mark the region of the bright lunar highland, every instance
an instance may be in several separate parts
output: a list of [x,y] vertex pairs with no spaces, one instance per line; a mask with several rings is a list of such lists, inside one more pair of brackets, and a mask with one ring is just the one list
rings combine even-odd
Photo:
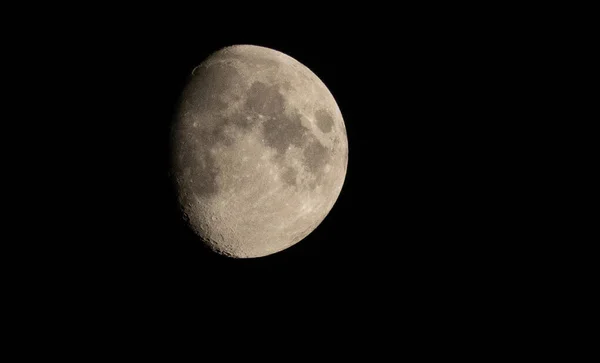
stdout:
[[270,255],[292,246],[310,234],[327,216],[339,196],[345,179],[348,161],[348,143],[345,126],[340,110],[328,88],[311,70],[290,56],[269,48],[249,45],[236,45],[216,51],[194,69],[182,94],[172,131],[172,172],[178,195],[179,204],[190,227],[213,251],[235,258],[250,258]]

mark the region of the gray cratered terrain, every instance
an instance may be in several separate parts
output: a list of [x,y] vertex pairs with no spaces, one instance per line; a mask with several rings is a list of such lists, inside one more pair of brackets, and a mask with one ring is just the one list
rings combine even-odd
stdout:
[[189,224],[196,234],[216,252],[235,258],[248,258],[264,256],[286,249],[303,239],[321,223],[333,206],[339,195],[346,175],[348,146],[344,121],[334,98],[322,81],[304,65],[283,53],[259,46],[237,45],[218,50],[194,69],[182,96],[173,130],[173,171],[180,205]]

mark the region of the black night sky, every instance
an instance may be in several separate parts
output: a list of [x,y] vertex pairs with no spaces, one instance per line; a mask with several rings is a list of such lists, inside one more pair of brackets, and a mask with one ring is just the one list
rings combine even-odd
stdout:
[[[503,55],[487,45],[496,43],[493,31],[483,31],[484,20],[467,22],[451,20],[442,11],[383,16],[378,10],[357,18],[340,15],[335,21],[326,16],[300,20],[237,23],[224,17],[204,15],[202,23],[158,11],[150,15],[139,11],[92,19],[81,16],[49,38],[43,51],[57,56],[57,67],[73,75],[59,85],[71,119],[64,135],[76,149],[64,146],[65,166],[73,174],[56,194],[61,209],[60,240],[40,248],[40,258],[52,254],[47,271],[57,271],[68,291],[101,289],[105,296],[148,299],[169,304],[184,300],[215,312],[222,303],[243,305],[265,296],[284,312],[289,301],[370,301],[373,306],[395,305],[394,296],[401,295],[415,306],[458,296],[475,296],[499,277],[502,257],[514,250],[503,228],[511,220],[498,205],[506,192],[498,183],[504,176],[491,166],[497,156],[493,146],[504,124],[499,93],[504,70],[497,64]],[[337,202],[322,224],[303,241],[277,254],[257,259],[235,260],[217,255],[205,248],[181,220],[169,174],[169,129],[177,101],[191,70],[214,51],[233,44],[252,44],[272,48],[288,54],[310,68],[330,89],[344,117],[349,145],[349,162],[345,183]]]

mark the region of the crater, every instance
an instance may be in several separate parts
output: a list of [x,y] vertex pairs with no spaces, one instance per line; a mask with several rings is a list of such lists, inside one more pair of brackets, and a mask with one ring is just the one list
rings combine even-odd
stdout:
[[315,116],[317,123],[317,125],[321,131],[325,133],[329,133],[332,129],[333,125],[333,119],[329,113],[325,110],[323,109],[319,109],[319,110],[315,112]]

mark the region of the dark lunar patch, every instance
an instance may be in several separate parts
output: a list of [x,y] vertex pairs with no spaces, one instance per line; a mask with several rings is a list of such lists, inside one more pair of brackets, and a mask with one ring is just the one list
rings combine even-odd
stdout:
[[230,123],[242,128],[242,129],[247,130],[251,128],[255,123],[257,119],[257,118],[247,114],[241,113],[236,113],[225,120],[225,123],[228,124]]
[[297,146],[301,145],[307,130],[301,123],[300,115],[296,114],[289,118],[288,118],[282,113],[276,117],[272,117],[266,120],[263,125],[264,129],[265,142],[267,145],[276,149],[280,155],[285,153],[290,144]]
[[231,146],[235,142],[234,138],[226,133],[226,127],[230,122],[224,121],[220,123],[208,133],[204,137],[205,141],[205,145],[209,148],[213,147],[216,143],[220,142],[222,144],[226,146]]
[[267,116],[276,116],[280,114],[284,111],[284,105],[285,101],[283,95],[278,91],[278,87],[274,86],[269,86],[264,83],[258,81],[253,83],[248,92],[248,97],[246,103],[247,108],[255,113]]
[[312,173],[318,176],[320,172],[329,159],[328,149],[321,144],[318,140],[314,139],[306,146],[305,145],[304,154],[305,164]]
[[315,113],[315,117],[317,121],[317,125],[322,132],[327,133],[331,131],[333,124],[333,120],[329,113],[325,110],[324,109],[320,109]]
[[296,185],[296,182],[297,170],[291,167],[289,167],[283,172],[282,177],[283,181],[287,184],[292,185]]

